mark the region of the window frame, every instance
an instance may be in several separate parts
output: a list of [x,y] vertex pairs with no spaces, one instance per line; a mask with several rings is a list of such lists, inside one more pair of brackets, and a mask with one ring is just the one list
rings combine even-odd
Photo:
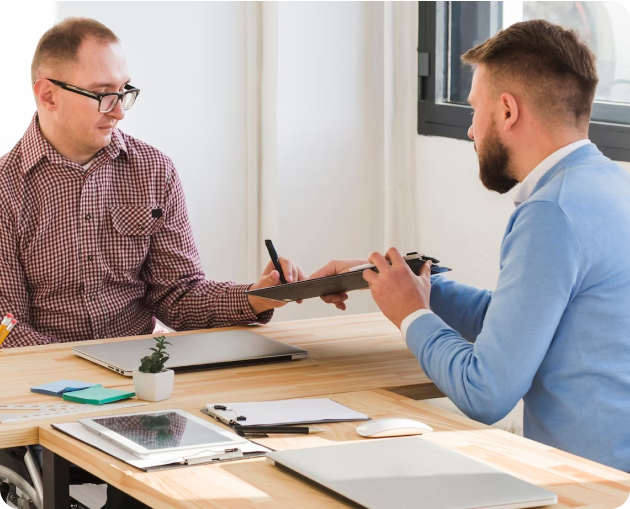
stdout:
[[[419,1],[418,68],[418,108],[417,135],[424,135],[445,137],[470,141],[467,135],[471,122],[472,107],[465,105],[436,103],[436,44],[437,6],[436,2]],[[630,161],[630,125],[617,124],[591,120],[589,130],[589,139],[598,146],[599,150],[606,156],[613,160],[620,161]]]

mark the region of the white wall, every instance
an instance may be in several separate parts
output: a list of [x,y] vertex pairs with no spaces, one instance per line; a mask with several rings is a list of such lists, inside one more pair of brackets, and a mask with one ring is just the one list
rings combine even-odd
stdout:
[[2,120],[0,124],[0,156],[11,150],[25,132],[36,109],[30,85],[30,64],[39,38],[54,22],[56,14],[56,2],[38,1],[29,2],[3,1],[0,5],[0,69],[2,69],[2,78],[0,82],[0,99],[2,106]]
[[[360,258],[382,247],[383,226],[382,159],[378,151],[382,122],[382,52],[376,55],[368,37],[377,31],[372,25],[380,2],[373,5],[363,2],[280,2],[278,6],[278,200],[279,233],[276,248],[300,261],[310,273],[334,258]],[[277,312],[279,319],[304,318],[340,313],[316,299],[297,306],[287,307]],[[369,292],[355,292],[348,303],[348,312],[377,311]],[[379,69],[376,77],[372,72],[375,64]]]
[[[382,92],[375,80],[382,80],[382,63],[375,74],[369,34],[375,7],[364,2],[298,3],[288,2],[277,4],[277,142],[277,238],[272,238],[279,253],[297,260],[309,274],[332,258],[367,256],[371,251],[382,248],[382,201],[379,170],[383,167],[374,158],[382,118],[371,119],[375,105],[382,104]],[[246,44],[246,5],[242,2],[124,2],[124,16],[116,2],[58,2],[58,20],[71,16],[87,16],[102,22],[120,36],[128,61],[133,84],[142,89],[139,99],[120,126],[125,131],[159,148],[175,161],[183,183],[196,241],[208,278],[247,282],[246,260],[257,255],[246,251],[246,167],[247,163]],[[314,299],[299,306],[291,304],[276,312],[279,320],[324,316],[340,312]],[[354,294],[347,312],[365,312],[377,310],[368,292]]]

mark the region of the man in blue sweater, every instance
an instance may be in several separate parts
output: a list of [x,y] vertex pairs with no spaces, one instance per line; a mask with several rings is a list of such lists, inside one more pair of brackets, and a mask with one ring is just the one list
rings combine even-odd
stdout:
[[[427,262],[418,278],[411,272],[396,248],[388,251],[387,258],[376,252],[368,258],[379,270],[363,273],[381,310],[399,328],[427,376],[469,417],[491,425],[506,415],[520,399],[524,398],[524,436],[625,471],[630,471],[630,175],[606,157],[588,139],[589,118],[598,79],[593,55],[574,33],[541,20],[514,24],[463,55],[463,61],[476,67],[469,99],[475,113],[469,133],[479,156],[481,182],[490,189],[503,194],[519,183],[515,210],[509,220],[500,253],[500,274],[495,291],[477,289],[439,276],[431,278]],[[333,261],[313,276],[337,273],[359,261]],[[325,298],[344,310],[346,294]]]

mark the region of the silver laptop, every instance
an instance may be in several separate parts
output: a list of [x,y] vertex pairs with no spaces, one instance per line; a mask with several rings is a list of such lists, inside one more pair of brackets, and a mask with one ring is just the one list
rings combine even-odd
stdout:
[[347,444],[268,453],[267,458],[272,463],[317,483],[349,500],[369,509],[414,508],[445,509],[492,508],[513,509],[535,507],[558,503],[556,494],[526,482],[469,457],[432,443],[420,437],[364,440]]
[[[208,333],[174,336],[165,335],[172,345],[167,345],[167,353],[171,356],[164,367],[180,372],[200,370],[295,360],[306,358],[308,354],[306,350],[245,330],[235,330]],[[141,358],[152,353],[150,347],[155,346],[155,339],[148,339],[76,346],[71,350],[77,355],[126,376],[132,376],[133,371],[138,369]]]

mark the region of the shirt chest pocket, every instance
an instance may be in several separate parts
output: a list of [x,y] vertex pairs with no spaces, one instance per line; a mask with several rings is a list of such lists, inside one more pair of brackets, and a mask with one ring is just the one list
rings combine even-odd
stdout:
[[111,235],[106,235],[107,239],[102,246],[106,263],[117,276],[126,278],[137,277],[149,252],[151,241],[151,236],[158,232],[164,223],[164,212],[160,204],[146,206],[126,205],[114,206],[109,209],[111,224]]

